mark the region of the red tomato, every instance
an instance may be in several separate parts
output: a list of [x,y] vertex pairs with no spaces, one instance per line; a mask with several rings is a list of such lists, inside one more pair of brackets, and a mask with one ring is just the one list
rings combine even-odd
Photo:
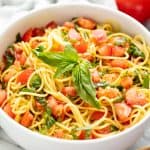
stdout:
[[122,121],[126,121],[128,118],[131,112],[131,107],[130,107],[125,103],[116,103],[115,106],[116,113],[118,117],[119,120]]
[[74,28],[74,23],[70,22],[64,22],[64,25],[65,27],[71,29],[69,28]]
[[33,69],[29,68],[24,70],[18,75],[17,80],[17,82],[22,84],[26,84],[30,76],[33,72]]
[[57,27],[57,25],[55,21],[53,21],[49,22],[46,26],[46,28],[50,28],[53,29]]
[[111,66],[114,67],[119,67],[123,69],[125,69],[129,67],[128,61],[126,60],[122,60],[116,59],[111,61]]
[[82,28],[91,29],[89,30],[95,29],[96,26],[96,22],[90,19],[89,19],[83,17],[79,17],[77,21],[78,25],[82,27]]
[[107,134],[111,132],[111,128],[108,126],[102,129],[96,130],[99,134]]
[[68,35],[71,41],[72,40],[80,40],[81,38],[80,34],[74,29],[70,29]]
[[117,46],[112,46],[112,56],[114,56],[119,57],[124,56],[125,52],[125,48]]
[[96,111],[94,112],[93,112],[91,116],[91,120],[98,120],[104,116],[104,112]]
[[85,53],[87,51],[88,45],[85,41],[79,41],[75,43],[74,45],[75,49],[79,52],[77,53]]
[[150,1],[148,0],[131,0],[127,1],[123,0],[116,0],[118,7],[120,10],[130,15],[138,20],[138,21],[142,22],[146,21],[149,17],[150,19]]
[[72,96],[76,96],[77,93],[76,92],[75,88],[73,86],[69,86],[67,87],[63,87],[61,91],[64,95]]
[[84,140],[86,136],[86,131],[84,130],[82,130],[79,135],[79,139],[82,140]]
[[27,127],[31,126],[33,119],[34,118],[32,114],[28,111],[22,116],[20,123],[21,124],[26,127]]
[[97,29],[92,31],[92,36],[94,40],[94,41],[99,43],[100,42],[104,42],[106,40],[107,36],[106,32],[102,29]]
[[27,30],[24,34],[22,38],[23,41],[26,42],[27,42],[31,39],[33,30],[32,28],[31,28]]
[[98,71],[94,71],[93,73],[92,71],[92,80],[95,84],[96,83],[100,82],[100,78],[99,73]]
[[42,28],[34,28],[32,34],[33,38],[35,36],[43,36],[44,34],[44,29]]
[[5,112],[12,118],[16,117],[15,116],[15,115],[12,111],[12,109],[10,103],[7,103],[5,107],[3,108],[4,112]]
[[111,56],[112,54],[112,45],[105,45],[99,49],[99,52],[101,56]]

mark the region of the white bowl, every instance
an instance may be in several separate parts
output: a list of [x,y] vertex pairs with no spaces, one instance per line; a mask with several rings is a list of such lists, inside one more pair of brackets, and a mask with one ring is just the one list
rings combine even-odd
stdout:
[[[0,54],[1,57],[8,45],[14,42],[15,37],[18,32],[24,33],[27,29],[31,27],[35,27],[44,25],[51,20],[54,20],[59,23],[63,23],[65,21],[69,20],[74,17],[80,16],[84,16],[92,18],[98,22],[112,21],[112,24],[118,23],[122,30],[122,31],[132,35],[140,34],[144,37],[147,43],[150,41],[150,33],[139,23],[132,18],[116,10],[112,10],[104,7],[86,4],[85,5],[81,4],[71,4],[67,5],[62,4],[52,5],[49,7],[40,9],[40,10],[33,11],[21,18],[17,20],[10,24],[8,28],[0,35],[0,47],[1,49]],[[26,128],[20,125],[9,117],[0,109],[0,125],[11,138],[17,143],[24,148],[28,150],[61,150],[59,149],[66,150],[84,150],[82,149],[91,150],[124,150],[126,149],[135,143],[137,139],[141,136],[144,131],[145,126],[148,121],[150,117],[147,116],[137,124],[134,126],[116,135],[115,135],[101,139],[78,141],[80,140],[72,141],[66,140],[49,137],[33,132]]]

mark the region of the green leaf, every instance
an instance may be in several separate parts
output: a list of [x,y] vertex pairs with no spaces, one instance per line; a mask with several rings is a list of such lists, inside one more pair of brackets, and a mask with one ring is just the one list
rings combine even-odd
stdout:
[[144,54],[135,44],[131,43],[129,48],[127,52],[131,55],[135,57],[140,57],[145,58],[145,55]]
[[71,61],[76,61],[74,62],[78,61],[78,57],[79,58],[77,53],[75,49],[70,45],[66,45],[64,51],[64,55],[66,58],[67,59]]
[[96,91],[92,83],[90,75],[88,63],[86,62],[82,62],[73,69],[73,74],[72,72],[73,77],[73,81],[75,85],[77,91],[82,100],[83,100],[88,103],[97,108],[99,108],[100,107],[96,97]]
[[65,73],[66,72],[70,71],[74,68],[76,64],[74,63],[66,62],[62,62],[58,67],[56,72],[54,76],[56,78]]
[[35,97],[36,101],[38,101],[42,106],[46,107],[47,106],[47,102],[45,98],[41,97]]
[[149,89],[150,87],[150,75],[147,74],[147,76],[146,74],[143,80],[143,87]]
[[23,88],[22,87],[21,92],[36,92],[34,91],[36,90],[27,88]]
[[44,46],[40,45],[41,46],[38,46],[35,50],[39,52],[43,52],[44,48],[45,50]]
[[46,63],[52,66],[56,66],[56,67],[62,64],[62,62],[75,63],[77,63],[78,59],[78,55],[75,49],[70,45],[66,45],[65,50],[64,48],[64,52],[40,52],[36,50],[38,49],[36,49],[32,52],[40,59]]
[[48,129],[54,125],[56,121],[52,116],[48,117],[46,119],[46,125]]
[[40,87],[41,83],[41,79],[39,75],[37,74],[35,74],[31,79],[30,84],[31,88],[36,89]]

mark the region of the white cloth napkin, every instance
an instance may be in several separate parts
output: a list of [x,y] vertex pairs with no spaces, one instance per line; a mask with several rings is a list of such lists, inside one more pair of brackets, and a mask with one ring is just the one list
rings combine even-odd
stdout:
[[[56,2],[62,3],[81,2],[93,3],[97,4],[101,4],[111,8],[116,9],[117,8],[115,4],[114,0],[0,0],[0,32],[3,31],[6,26],[13,20],[18,18],[23,15],[29,11],[43,7],[44,7],[53,3],[58,3]],[[0,150],[21,150],[21,148],[16,145],[3,131],[4,130],[0,129]],[[144,135],[134,146],[129,149],[132,150],[136,150],[136,149],[146,145],[150,145],[150,129],[147,129]]]

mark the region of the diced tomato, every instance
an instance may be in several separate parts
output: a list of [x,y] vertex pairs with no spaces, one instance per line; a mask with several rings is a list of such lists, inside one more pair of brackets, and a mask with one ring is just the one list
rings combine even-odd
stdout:
[[32,32],[32,36],[34,37],[35,36],[43,36],[44,34],[44,29],[42,28],[34,28]]
[[96,83],[100,82],[100,78],[99,73],[98,71],[94,71],[92,74],[92,80],[95,84]]
[[30,76],[33,72],[33,69],[29,68],[24,70],[18,75],[17,80],[17,82],[22,84],[26,84]]
[[126,121],[128,118],[130,114],[132,109],[131,110],[131,106],[130,108],[126,103],[118,103],[114,104],[117,116],[120,121]]
[[66,28],[71,29],[69,28],[74,28],[74,23],[70,22],[65,22],[64,25]]
[[77,21],[78,25],[82,27],[83,28],[90,29],[91,30],[96,28],[96,22],[90,19],[84,18],[83,17],[79,17]]
[[6,106],[5,105],[3,109],[4,111],[5,112],[12,118],[16,117],[15,116],[15,115],[12,111],[12,109],[10,103],[7,103]]
[[99,134],[107,134],[111,132],[111,128],[108,126],[102,129],[96,130]]
[[69,39],[72,40],[80,40],[81,38],[80,34],[74,29],[70,29],[68,33]]
[[24,34],[22,38],[23,41],[25,42],[29,42],[30,38],[31,40],[33,29],[31,28],[27,30]]
[[97,120],[101,119],[104,115],[104,112],[98,111],[94,111],[92,114],[90,119],[93,121],[93,120]]
[[45,109],[43,107],[39,102],[35,101],[35,106],[38,111],[43,111]]
[[53,29],[57,27],[57,25],[55,21],[53,21],[49,22],[46,26],[46,28],[50,28]]
[[78,53],[85,53],[87,50],[88,46],[87,42],[86,42],[82,40],[83,41],[79,41],[74,44],[74,46]]
[[93,55],[88,52],[84,52],[86,53],[83,53],[81,57],[87,60],[92,62],[94,59],[94,57],[92,56]]
[[67,87],[63,87],[61,91],[64,95],[69,96],[74,96],[72,97],[76,96],[77,92],[76,94],[76,90],[73,86],[69,86]]
[[33,119],[34,118],[32,114],[28,111],[22,116],[20,123],[22,125],[26,127],[27,127],[31,126]]
[[86,131],[84,130],[83,129],[80,133],[78,138],[81,140],[84,140],[86,137]]
[[106,30],[100,29],[95,29],[97,30],[93,30],[92,33],[93,40],[97,43],[100,43],[106,41],[107,37],[107,35],[105,31]]
[[146,96],[143,92],[139,91],[137,93],[137,89],[133,88],[130,88],[126,93],[125,95],[126,103],[131,106],[137,105],[141,105],[142,106],[146,104],[147,103]]
[[128,76],[129,77],[124,77],[121,81],[121,86],[122,86],[127,89],[131,87],[133,84],[133,79],[132,78]]
[[63,138],[64,136],[64,132],[60,129],[59,131],[58,129],[54,135],[54,137],[59,138]]
[[64,118],[64,105],[63,104],[59,104],[56,99],[52,96],[49,96],[48,99],[48,105],[51,109],[52,110],[52,114],[56,117],[59,117]]
[[119,57],[124,56],[125,52],[125,48],[117,46],[113,46],[112,49],[112,56],[114,56]]
[[125,69],[129,67],[128,61],[126,60],[122,60],[116,59],[111,61],[111,66],[114,67],[119,67],[123,69]]
[[112,54],[112,45],[106,45],[102,46],[99,50],[100,55],[103,56],[111,56]]
[[0,107],[2,105],[5,100],[6,100],[7,96],[6,90],[0,89]]

